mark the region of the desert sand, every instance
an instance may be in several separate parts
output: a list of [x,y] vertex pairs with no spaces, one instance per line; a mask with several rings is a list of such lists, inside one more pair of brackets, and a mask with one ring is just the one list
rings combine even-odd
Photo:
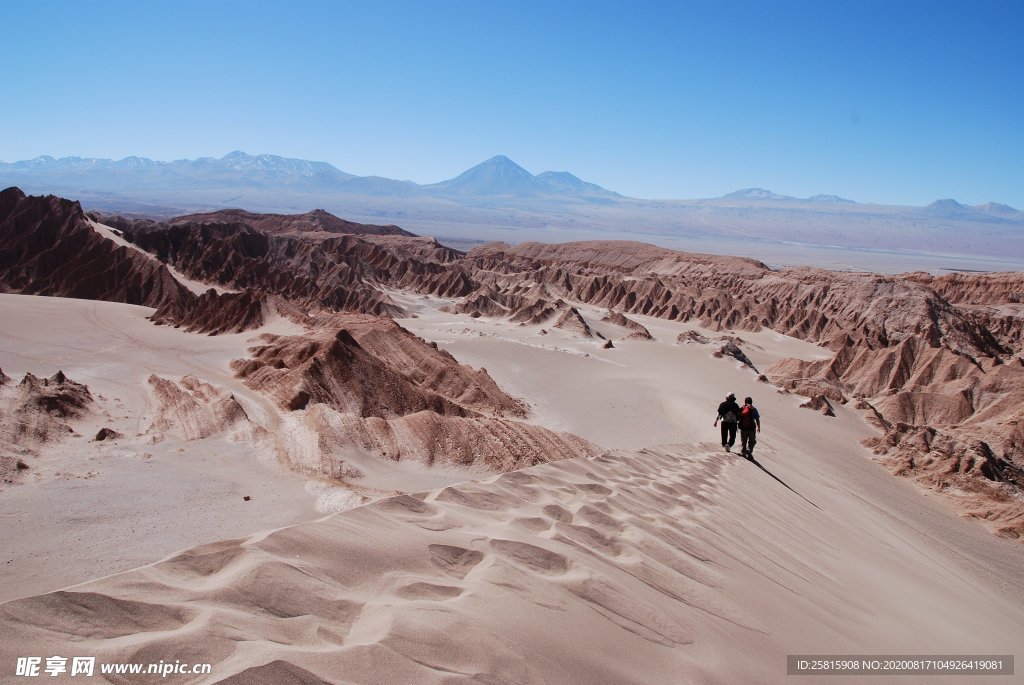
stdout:
[[[20,248],[2,254],[0,295],[0,514],[4,530],[0,608],[0,682],[13,682],[17,657],[94,655],[102,664],[208,663],[210,674],[173,676],[173,682],[288,683],[769,683],[786,681],[786,654],[1013,655],[1024,629],[1018,459],[1024,435],[1016,403],[1021,386],[1019,275],[884,277],[803,269],[772,271],[754,260],[676,253],[635,243],[484,245],[464,255],[423,237],[285,234],[238,225],[117,223],[123,231],[89,221],[74,202],[4,191],[3,233]],[[727,392],[753,397],[764,422],[753,462],[722,449],[712,420]],[[113,683],[157,682],[162,677],[99,675]],[[891,677],[857,676],[828,682],[891,682]],[[935,676],[909,676],[899,682],[932,683]]]
[[[16,533],[4,580],[22,596],[70,584],[64,566],[95,576],[119,570],[99,540],[131,540],[120,567],[158,562],[66,590],[0,605],[0,664],[27,654],[96,654],[101,662],[211,662],[213,675],[174,682],[551,682],[566,683],[783,682],[787,654],[1013,654],[1024,628],[1021,546],[995,537],[904,480],[892,478],[857,441],[874,431],[853,408],[837,405],[835,418],[799,406],[806,398],[779,392],[733,359],[713,357],[723,332],[635,315],[654,340],[617,340],[613,349],[570,332],[441,312],[451,299],[391,294],[417,316],[399,322],[471,366],[485,367],[499,385],[531,406],[531,421],[610,448],[598,457],[565,460],[455,485],[438,484],[414,494],[387,498],[314,521],[315,504],[302,481],[217,443],[219,459],[209,455],[213,443],[189,443],[189,454],[176,454],[173,440],[149,457],[96,453],[75,465],[92,479],[51,480],[10,490],[0,499],[10,512],[41,506],[43,497],[59,496],[72,504],[36,531],[35,566],[26,565],[28,534]],[[199,337],[151,324],[126,305],[3,295],[0,302],[23,342],[36,334],[44,344],[16,345],[8,331],[0,364],[6,373],[57,368],[125,404],[124,416],[103,418],[123,433],[144,424],[143,370],[173,376],[199,372],[230,389],[255,415],[260,400],[226,370],[252,335]],[[712,423],[716,404],[727,391],[754,396],[765,423],[754,464],[721,450]],[[741,334],[744,351],[759,370],[782,358],[821,359],[828,351],[766,330]],[[110,499],[94,524],[78,520],[92,502],[78,483],[91,484]],[[189,474],[208,483],[189,503],[170,500],[197,485],[153,486]],[[83,537],[75,559],[54,558],[55,542]],[[708,344],[676,342],[688,330],[706,337]],[[577,304],[589,322],[600,321],[599,310]],[[70,453],[51,457],[69,469]],[[900,682],[935,682],[927,677],[903,677]],[[858,676],[848,682],[886,682]],[[209,543],[167,556],[169,550]]]

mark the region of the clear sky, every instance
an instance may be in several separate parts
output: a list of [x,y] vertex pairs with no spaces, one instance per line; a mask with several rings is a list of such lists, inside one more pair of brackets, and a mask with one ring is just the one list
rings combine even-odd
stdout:
[[433,182],[449,178],[495,154],[505,154],[532,172],[563,169],[620,193],[643,198],[707,198],[754,185],[797,197],[829,192],[860,201],[921,205],[946,196],[971,204],[995,200],[1024,210],[1024,2],[1017,0],[885,0],[637,1],[504,0],[388,2],[216,0],[46,1],[0,0],[0,60],[4,73],[0,115],[0,160],[9,162],[42,155],[120,158],[131,154],[163,160],[222,155],[233,150],[326,161],[349,173]]

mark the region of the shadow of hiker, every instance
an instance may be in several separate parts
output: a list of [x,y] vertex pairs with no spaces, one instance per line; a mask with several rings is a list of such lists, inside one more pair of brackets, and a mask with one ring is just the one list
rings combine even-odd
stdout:
[[801,497],[802,499],[816,508],[821,509],[818,505],[811,501],[795,490],[782,480],[770,471],[763,465],[751,456],[750,458],[745,459],[755,465],[775,480],[795,494]]

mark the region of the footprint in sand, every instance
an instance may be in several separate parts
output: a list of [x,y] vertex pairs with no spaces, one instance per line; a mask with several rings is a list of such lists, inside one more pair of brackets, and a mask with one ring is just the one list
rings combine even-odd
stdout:
[[620,521],[590,505],[584,505],[579,508],[576,513],[583,519],[599,528],[610,529],[616,531],[623,531],[623,525]]
[[499,496],[490,492],[465,489],[458,489],[454,487],[447,487],[436,496],[437,501],[446,501],[476,509],[491,511],[499,511],[507,508],[507,502]]
[[500,555],[518,564],[538,573],[546,575],[562,575],[569,569],[569,561],[566,556],[526,543],[501,539],[492,539],[489,544]]
[[509,522],[509,524],[532,533],[540,533],[549,529],[551,524],[543,518],[537,517],[518,517]]
[[436,513],[436,508],[420,499],[409,495],[398,495],[378,502],[376,506],[382,509],[398,513],[421,514],[431,515]]
[[463,590],[459,587],[433,584],[424,582],[415,582],[397,588],[395,593],[406,599],[415,600],[424,600],[439,601],[456,598],[463,594]]
[[609,487],[595,483],[583,483],[577,485],[578,488],[586,492],[593,493],[604,496],[611,495],[613,492]]
[[655,482],[652,485],[653,488],[665,494],[676,496],[683,496],[683,492],[679,487],[663,483]]
[[518,484],[519,485],[530,485],[537,484],[540,480],[538,477],[521,471],[515,471],[513,472],[507,473],[500,477],[499,481]]
[[483,558],[483,554],[478,551],[455,546],[436,544],[430,544],[428,548],[433,563],[444,572],[459,578],[464,578]]
[[619,557],[628,551],[628,548],[611,536],[605,534],[599,530],[590,526],[558,523],[555,528],[557,534],[553,539],[557,541],[566,542],[581,549],[585,552],[594,551],[606,557]]
[[544,514],[555,521],[565,523],[571,523],[573,519],[573,514],[568,509],[556,504],[550,504],[545,506],[544,506],[542,510]]

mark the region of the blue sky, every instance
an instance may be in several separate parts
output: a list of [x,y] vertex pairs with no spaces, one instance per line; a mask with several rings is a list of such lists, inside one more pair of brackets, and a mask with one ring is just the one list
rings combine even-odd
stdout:
[[133,154],[163,160],[222,155],[234,149],[326,161],[350,173],[435,183],[496,154],[505,154],[531,171],[564,170],[627,195],[648,198],[708,198],[753,185],[796,196],[833,193],[861,201],[919,205],[948,196],[970,204],[996,200],[1024,210],[1024,1],[869,0],[652,2],[570,1],[277,2],[255,1],[10,2],[3,2],[0,50],[5,86],[0,108],[0,161],[15,161],[43,154],[119,158]]

